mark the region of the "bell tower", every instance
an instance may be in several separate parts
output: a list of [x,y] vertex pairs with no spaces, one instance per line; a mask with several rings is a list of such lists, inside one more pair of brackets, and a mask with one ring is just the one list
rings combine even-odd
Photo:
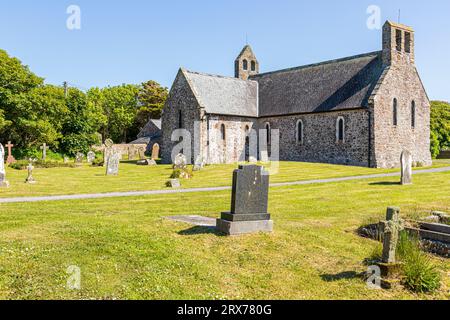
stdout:
[[250,46],[246,45],[242,50],[238,57],[236,58],[235,63],[235,77],[240,79],[247,80],[250,76],[255,75],[259,73],[259,64]]
[[403,65],[414,65],[415,61],[415,42],[414,31],[411,27],[404,25],[387,21],[383,27],[383,63],[388,66]]

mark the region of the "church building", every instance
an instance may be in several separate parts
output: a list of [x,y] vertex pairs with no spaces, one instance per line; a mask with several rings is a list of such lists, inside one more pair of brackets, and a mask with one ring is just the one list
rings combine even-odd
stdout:
[[[185,129],[191,133],[192,152],[190,157],[193,164],[198,156],[210,164],[229,163],[249,160],[249,137],[251,132],[265,133],[269,157],[271,148],[273,130],[279,130],[279,161],[316,162],[382,168],[399,167],[401,152],[408,149],[417,165],[431,166],[430,141],[430,103],[415,64],[415,40],[413,28],[387,21],[383,27],[382,36],[382,50],[331,61],[260,74],[260,65],[250,46],[246,45],[235,61],[235,78],[212,75],[180,69],[172,87],[162,115],[162,158],[164,163],[171,163],[172,149],[180,142],[171,140],[175,129]],[[260,161],[262,148],[258,148],[258,157]]]

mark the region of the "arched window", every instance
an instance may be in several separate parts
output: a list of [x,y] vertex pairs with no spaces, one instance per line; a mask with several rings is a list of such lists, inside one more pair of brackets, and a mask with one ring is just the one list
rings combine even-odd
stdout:
[[179,112],[179,117],[178,121],[179,119],[179,124],[178,124],[180,129],[184,127],[183,126],[182,111],[180,109]]
[[300,144],[303,144],[303,131],[304,125],[303,127],[303,122],[302,120],[298,120],[296,128],[296,142]]
[[243,68],[244,70],[248,70],[248,61],[244,59],[243,62]]
[[226,138],[226,131],[225,126],[223,123],[221,126],[221,136],[222,140],[225,140]]
[[393,125],[396,126],[398,125],[398,103],[396,98],[394,98],[393,103]]
[[345,142],[345,121],[343,117],[339,117],[337,120],[336,129],[336,139],[338,143],[341,143]]
[[251,61],[251,71],[256,71],[256,62],[255,61]]
[[271,128],[269,123],[266,123],[265,127],[266,133],[267,144],[270,145],[271,141]]
[[416,108],[415,101],[412,101],[411,108],[411,124],[412,128],[415,128],[416,124]]

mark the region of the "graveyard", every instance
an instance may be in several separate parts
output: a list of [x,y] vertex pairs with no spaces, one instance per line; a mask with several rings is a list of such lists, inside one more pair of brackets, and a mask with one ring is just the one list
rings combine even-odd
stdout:
[[[282,184],[269,189],[268,211],[274,223],[273,232],[227,237],[208,226],[199,226],[167,219],[176,216],[197,216],[214,219],[230,209],[231,191],[227,190],[141,196],[25,203],[0,203],[0,250],[0,297],[8,299],[447,299],[450,286],[449,276],[450,264],[447,258],[429,254],[442,276],[440,290],[426,294],[415,293],[401,287],[391,290],[374,290],[367,287],[363,274],[368,270],[364,262],[381,244],[376,241],[358,236],[357,229],[363,225],[384,220],[387,206],[400,206],[404,216],[434,211],[450,212],[450,172],[423,173],[415,175],[412,185],[400,185],[399,169],[375,169],[321,164],[281,162],[278,174],[270,177],[270,184]],[[172,165],[137,166],[135,161],[121,161],[118,175],[106,176],[104,167],[94,167],[87,164],[71,168],[33,169],[34,184],[26,184],[27,170],[5,169],[11,187],[0,189],[0,199],[49,195],[81,194],[149,190],[171,190],[164,185],[172,171]],[[198,172],[189,180],[181,179],[181,189],[231,186],[233,171],[238,165],[211,165]],[[302,185],[281,185],[286,182],[362,176],[393,173],[399,175],[348,181],[320,182]],[[82,286],[80,290],[66,290],[67,267],[80,266]],[[449,160],[437,160],[433,168],[445,168],[450,166]]]

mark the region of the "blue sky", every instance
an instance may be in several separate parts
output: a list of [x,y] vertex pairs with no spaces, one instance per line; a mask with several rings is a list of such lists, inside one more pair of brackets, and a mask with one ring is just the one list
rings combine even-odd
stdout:
[[[369,5],[380,6],[382,22],[387,19],[396,21],[401,8],[401,22],[413,26],[416,31],[416,60],[419,71],[431,99],[450,100],[449,76],[450,72],[450,18],[450,0],[421,1],[417,0],[386,1],[344,0],[340,1],[324,0],[307,1],[293,0],[266,1],[248,0],[244,2],[236,0],[130,0],[126,1],[116,0],[40,0],[0,0],[0,47],[20,59],[39,75],[45,77],[48,83],[60,84],[65,80],[83,89],[95,86],[117,85],[123,83],[139,83],[151,79],[170,87],[180,65],[191,70],[233,76],[233,61],[245,43],[246,35],[258,58],[262,71],[268,71],[379,50],[381,49],[381,30],[369,30],[366,23],[369,16],[366,11]],[[73,4],[81,8],[81,30],[67,30],[67,7]]]

